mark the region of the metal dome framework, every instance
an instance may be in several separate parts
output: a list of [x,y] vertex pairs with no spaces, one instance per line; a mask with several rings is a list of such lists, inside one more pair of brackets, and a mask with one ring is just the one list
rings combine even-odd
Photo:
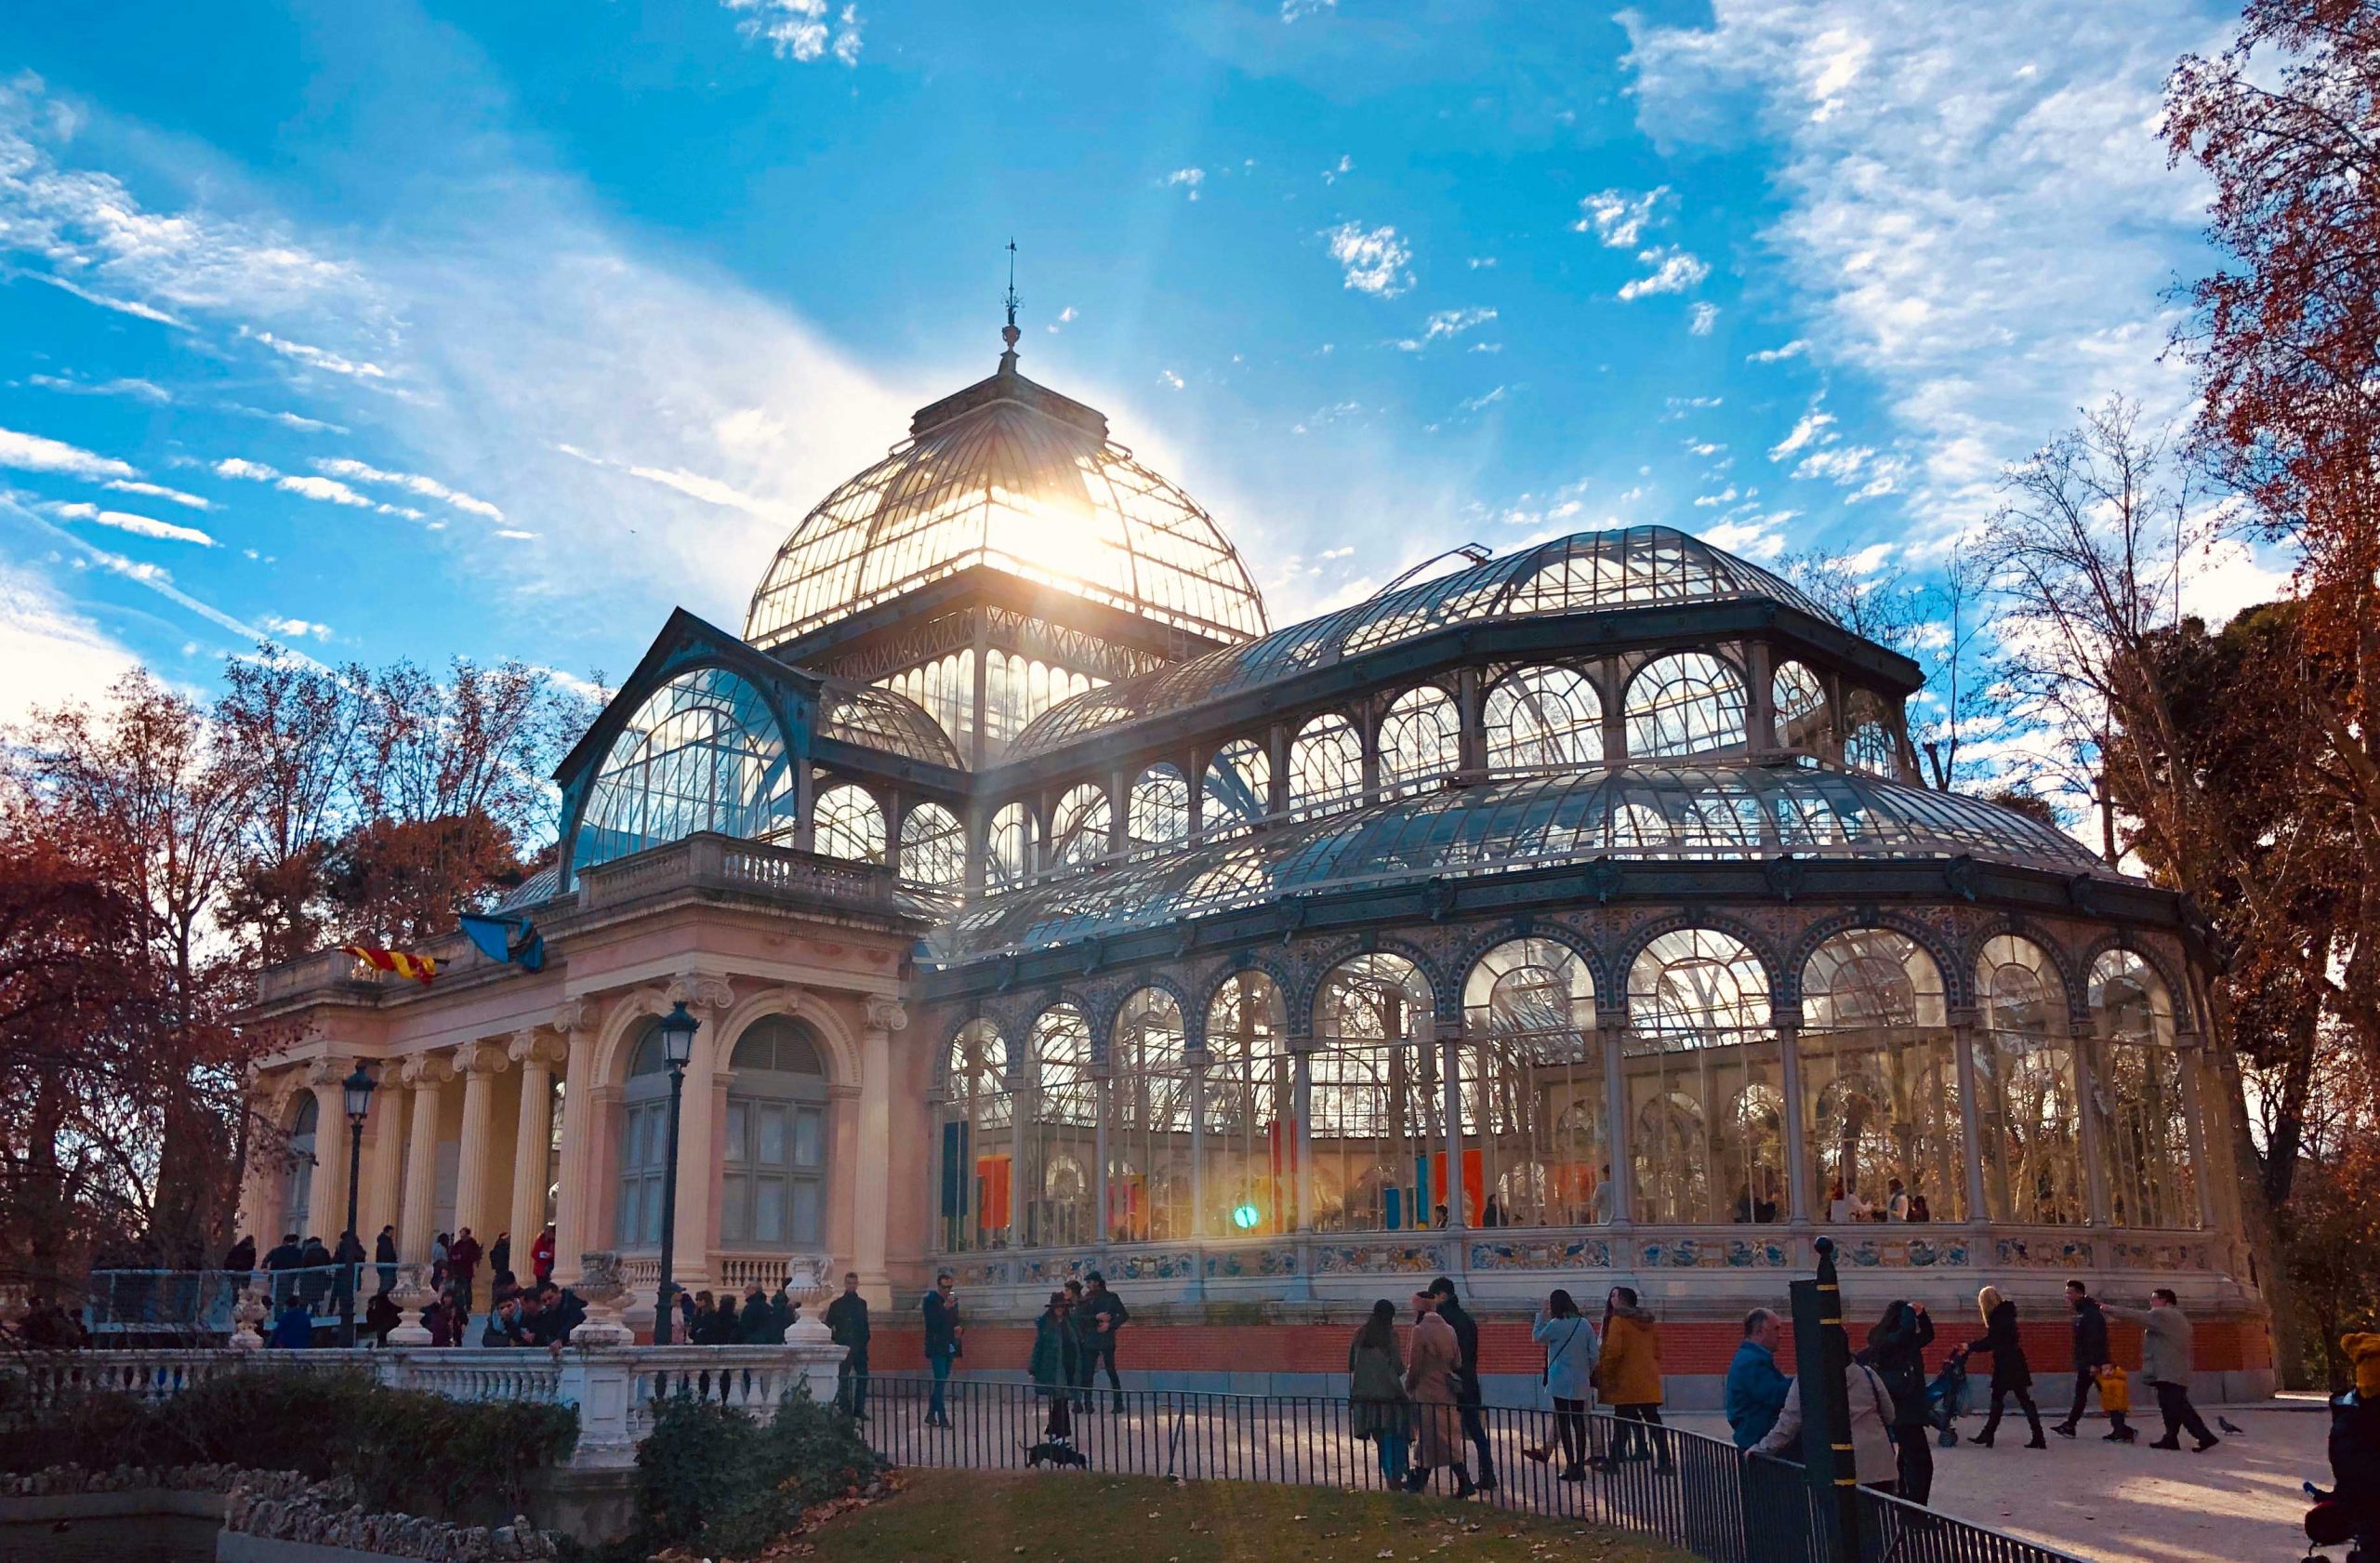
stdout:
[[1236,552],[1208,513],[1183,492],[1108,439],[1104,415],[1016,375],[1011,354],[996,375],[918,413],[910,440],[830,494],[787,537],[752,598],[744,637],[756,646],[773,646],[974,566],[988,566],[1217,642],[1236,642],[1265,633],[1263,599]]
[[1178,711],[1448,628],[1484,621],[1710,602],[1767,600],[1839,628],[1835,617],[1785,579],[1672,527],[1649,526],[1576,534],[1387,593],[1244,643],[1210,653],[1142,678],[1110,684],[1051,708],[1025,730],[1011,750],[1011,759],[1025,759],[1060,748],[1096,731],[1155,713]]

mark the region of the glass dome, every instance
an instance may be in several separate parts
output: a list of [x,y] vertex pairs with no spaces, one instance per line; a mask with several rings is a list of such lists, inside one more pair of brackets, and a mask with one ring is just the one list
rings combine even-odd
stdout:
[[1101,687],[1051,709],[1021,734],[1009,757],[1016,760],[1050,751],[1092,731],[1154,712],[1171,712],[1464,622],[1723,600],[1761,599],[1775,602],[1828,623],[1840,622],[1800,589],[1772,573],[1672,527],[1648,526],[1566,536],[1372,598],[1331,614],[1137,678]]
[[973,565],[991,565],[1218,642],[1236,642],[1265,632],[1262,598],[1236,551],[1207,513],[1186,495],[1108,440],[1104,415],[1022,378],[1007,354],[998,374],[918,413],[908,441],[827,497],[789,536],[752,599],[744,638],[766,648]]
[[818,732],[821,737],[839,739],[913,760],[958,769],[963,762],[958,748],[930,713],[915,702],[893,691],[839,680],[826,680],[820,698]]

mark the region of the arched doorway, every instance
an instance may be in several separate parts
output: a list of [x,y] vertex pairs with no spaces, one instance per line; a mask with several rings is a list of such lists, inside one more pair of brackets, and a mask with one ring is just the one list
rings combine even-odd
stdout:
[[772,1014],[747,1027],[736,1042],[730,1065],[734,1076],[727,1097],[720,1234],[722,1247],[774,1252],[823,1250],[826,1235],[828,1082],[820,1040],[808,1024],[789,1016]]

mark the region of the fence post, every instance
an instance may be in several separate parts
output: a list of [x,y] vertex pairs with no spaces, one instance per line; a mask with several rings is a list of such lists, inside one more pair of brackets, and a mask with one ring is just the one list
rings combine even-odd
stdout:
[[1829,1555],[1837,1563],[1855,1563],[1858,1558],[1858,1483],[1854,1448],[1851,1440],[1846,1379],[1851,1358],[1844,1324],[1832,1238],[1821,1236],[1815,1242],[1818,1264],[1815,1279],[1794,1281],[1791,1288],[1802,1420],[1803,1460],[1816,1511],[1832,1511]]

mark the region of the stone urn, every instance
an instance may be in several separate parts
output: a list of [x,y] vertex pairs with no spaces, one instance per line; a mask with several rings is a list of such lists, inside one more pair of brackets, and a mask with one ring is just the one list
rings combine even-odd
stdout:
[[623,1320],[619,1301],[629,1291],[621,1273],[619,1255],[614,1251],[582,1252],[579,1278],[572,1289],[587,1307],[587,1319],[572,1331],[572,1344],[587,1347],[614,1347],[630,1344],[634,1335]]
[[823,1319],[823,1306],[832,1294],[833,1255],[823,1253],[801,1253],[788,1256],[786,1292],[797,1310],[795,1318],[786,1331],[783,1338],[787,1344],[829,1345],[830,1334]]
[[390,1294],[392,1301],[403,1310],[401,1322],[390,1330],[387,1338],[390,1345],[403,1347],[428,1346],[431,1342],[431,1333],[422,1320],[422,1314],[438,1297],[431,1286],[430,1266],[419,1262],[399,1265],[397,1282]]
[[268,1312],[264,1300],[258,1289],[251,1286],[243,1289],[231,1309],[234,1326],[227,1344],[233,1350],[253,1351],[262,1348],[264,1343],[258,1327]]

